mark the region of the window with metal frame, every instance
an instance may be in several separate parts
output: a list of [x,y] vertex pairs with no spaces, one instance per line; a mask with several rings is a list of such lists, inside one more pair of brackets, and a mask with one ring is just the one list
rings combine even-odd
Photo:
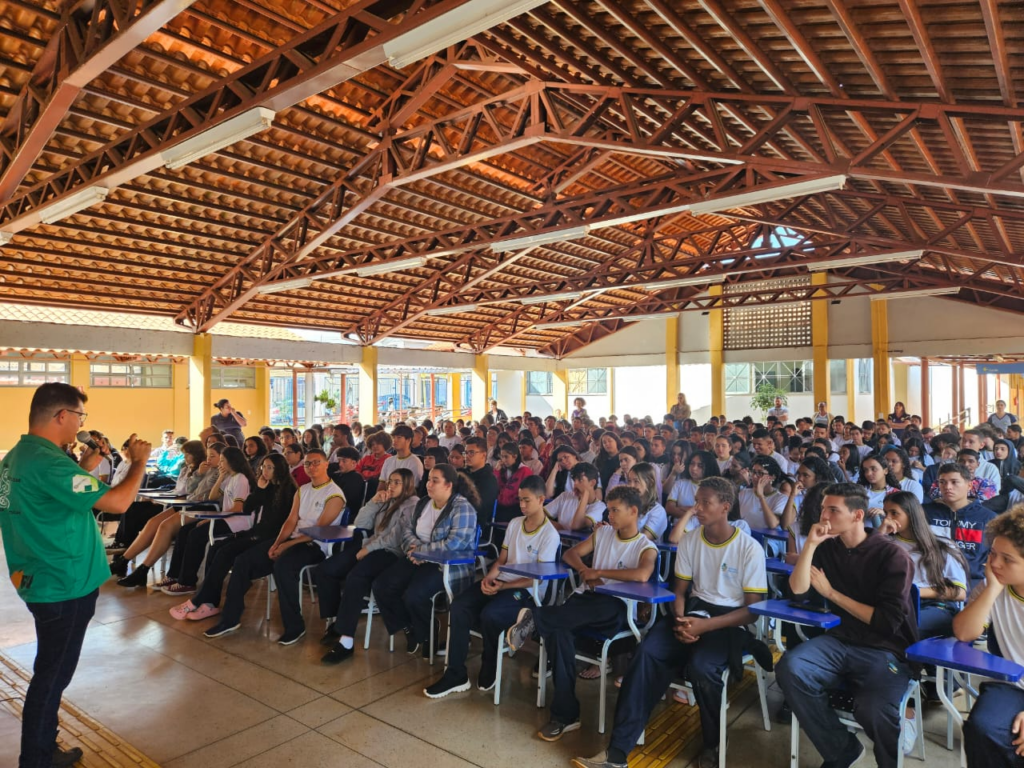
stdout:
[[570,395],[606,395],[608,391],[608,368],[591,368],[589,369],[568,369],[568,389]]
[[847,394],[847,360],[829,360],[830,374],[830,393],[834,395],[843,395]]
[[751,364],[747,363],[727,363],[725,366],[725,374],[726,394],[738,395],[753,394],[751,383]]
[[533,371],[528,371],[527,376],[526,387],[528,396],[550,396],[553,391],[553,374],[549,372]]
[[112,363],[102,362],[90,364],[90,386],[95,387],[126,388],[171,388],[173,383],[172,364],[154,363]]
[[70,363],[66,361],[41,359],[17,359],[8,358],[0,360],[0,386],[17,387],[35,387],[49,382],[70,383]]
[[223,366],[214,364],[211,373],[211,389],[256,389],[256,369],[250,366]]
[[857,359],[857,390],[858,394],[871,394],[873,391],[873,358]]

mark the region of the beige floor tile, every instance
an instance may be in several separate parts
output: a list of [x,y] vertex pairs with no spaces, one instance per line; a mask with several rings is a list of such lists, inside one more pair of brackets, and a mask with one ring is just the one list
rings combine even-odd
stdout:
[[[335,741],[314,731],[311,731],[276,747],[260,755],[238,763],[238,768],[306,768],[334,766],[342,766],[346,768],[379,768],[379,764],[346,748]],[[410,766],[419,766],[421,763],[409,763]]]
[[[366,666],[366,673],[360,673],[358,679],[331,693],[331,697],[353,708],[361,708],[410,686],[420,690],[428,685],[442,673],[443,666],[430,667],[425,661],[415,659],[391,668],[380,669],[374,674],[373,669],[373,657],[368,661],[363,662]],[[343,667],[349,664],[360,664],[358,651],[357,656],[350,661],[338,666]]]
[[352,708],[328,696],[323,696],[287,712],[288,716],[298,721],[309,728],[317,728],[352,711]]
[[287,716],[282,715],[186,754],[164,764],[162,768],[228,768],[248,759],[257,757],[282,744],[291,741],[309,731],[307,727]]
[[14,715],[0,706],[0,766],[17,766],[20,751],[21,721]]
[[409,756],[416,755],[415,764],[437,768],[472,768],[473,764],[399,729],[357,711],[348,714],[321,727],[318,731],[357,752],[389,768],[405,768],[410,765]]

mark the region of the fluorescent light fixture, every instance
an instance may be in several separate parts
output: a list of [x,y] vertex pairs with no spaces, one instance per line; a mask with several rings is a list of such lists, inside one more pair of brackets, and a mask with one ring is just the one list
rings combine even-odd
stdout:
[[506,0],[472,0],[454,12],[450,12],[426,22],[410,32],[401,35],[383,45],[384,52],[393,67],[401,69],[432,54],[469,38],[542,4],[545,0],[519,0],[513,3]]
[[584,225],[563,230],[526,236],[502,241],[492,244],[490,248],[492,252],[499,253],[555,243],[582,238],[588,234],[590,228]]
[[641,288],[649,290],[657,290],[681,287],[701,286],[724,283],[726,274],[716,274],[704,276],[698,275],[690,277],[664,281],[655,281],[650,283],[633,286],[625,285],[619,286],[623,289],[630,288]]
[[652,320],[661,320],[669,318],[674,318],[678,317],[678,313],[669,312],[665,313],[648,314],[627,316],[603,318],[601,319],[614,320],[616,319],[630,322]]
[[561,293],[533,296],[518,299],[522,304],[527,305],[541,304],[549,302],[568,301],[579,299],[583,297],[583,292],[566,292]]
[[443,316],[475,311],[479,308],[479,304],[470,304],[466,305],[456,305],[429,309],[425,311],[425,315],[436,316]]
[[856,257],[833,259],[818,263],[808,265],[808,270],[814,272],[852,267],[863,266],[903,261],[917,261],[924,255],[924,250],[913,250]]
[[576,326],[595,321],[590,319],[580,319],[578,320],[570,320],[557,322],[536,324],[532,326],[532,329],[537,330],[545,330]]
[[109,193],[109,189],[97,186],[90,186],[55,202],[45,207],[38,212],[40,220],[46,224],[53,224],[103,201]]
[[312,277],[303,277],[269,283],[257,287],[257,292],[261,294],[270,294],[305,288],[313,284],[316,278]]
[[0,247],[4,246],[10,243],[13,238],[14,233],[0,231]]
[[717,213],[730,209],[772,202],[789,198],[837,190],[843,188],[848,176],[840,174],[801,181],[789,184],[767,187],[760,189],[755,188],[739,194],[689,204],[689,210],[692,215]]
[[383,262],[376,264],[353,268],[350,272],[358,276],[363,277],[385,274],[398,271],[420,267],[426,264],[427,260],[427,256],[418,256],[405,259]]
[[897,299],[952,295],[958,294],[961,286],[950,286],[948,287],[943,287],[924,289],[900,291],[882,294],[874,294],[870,296],[871,301],[876,301]]
[[179,169],[203,157],[257,134],[270,127],[275,116],[275,111],[262,107],[256,107],[227,120],[161,153],[161,157],[167,169]]

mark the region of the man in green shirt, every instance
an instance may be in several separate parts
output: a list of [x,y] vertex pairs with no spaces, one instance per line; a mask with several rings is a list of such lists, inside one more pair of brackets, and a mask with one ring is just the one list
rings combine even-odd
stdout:
[[121,515],[137,495],[152,446],[131,436],[127,452],[132,464],[126,478],[115,488],[111,488],[88,473],[102,458],[99,452],[87,448],[77,464],[64,453],[63,446],[73,444],[87,417],[83,407],[88,398],[72,385],[50,382],[37,388],[30,407],[29,430],[0,463],[0,530],[12,582],[35,619],[37,650],[32,679],[24,700],[20,768],[46,768],[69,765],[82,757],[81,749],[61,750],[56,744],[60,698],[74,675],[88,624],[94,612],[100,584],[109,578],[109,567],[92,509]]

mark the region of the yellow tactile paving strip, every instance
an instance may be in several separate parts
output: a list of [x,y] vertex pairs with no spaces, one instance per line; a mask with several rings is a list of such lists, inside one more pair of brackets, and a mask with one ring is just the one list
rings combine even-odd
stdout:
[[[80,747],[84,754],[82,760],[77,764],[89,768],[160,768],[157,764],[80,710],[65,698],[60,710],[60,743],[65,748]],[[21,720],[24,697],[31,676],[4,654],[0,653],[0,696],[3,700],[0,704]]]
[[[637,747],[630,753],[628,763],[630,768],[664,768],[684,750],[691,740],[700,736],[700,723],[698,707],[673,702],[661,712],[649,721],[645,733],[645,744]],[[747,671],[738,685],[730,686],[728,693],[731,702],[752,685],[756,684],[754,673]],[[776,651],[775,656],[776,662],[782,655]],[[670,688],[670,694],[675,692]]]

